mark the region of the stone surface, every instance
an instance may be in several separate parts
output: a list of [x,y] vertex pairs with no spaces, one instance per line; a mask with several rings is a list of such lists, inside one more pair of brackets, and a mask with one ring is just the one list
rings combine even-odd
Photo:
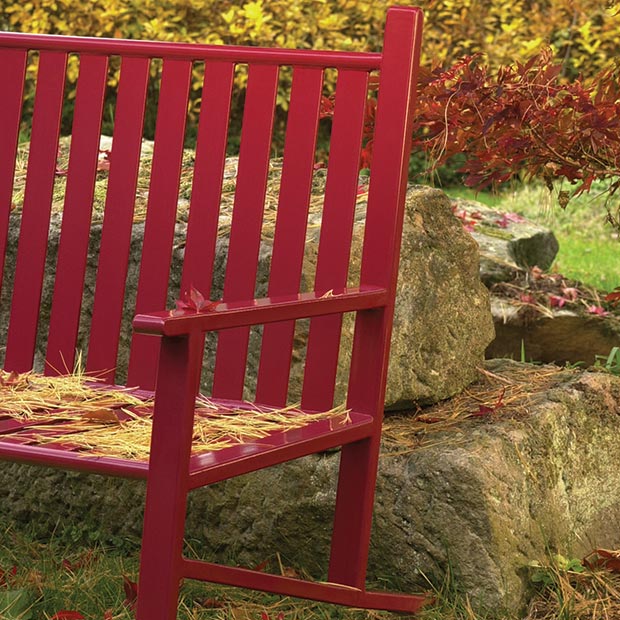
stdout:
[[551,267],[559,248],[558,242],[552,231],[531,222],[515,214],[509,214],[487,207],[479,202],[457,198],[454,202],[457,215],[468,223],[473,237],[480,247],[480,277],[487,287],[498,281],[509,280],[513,271],[518,268],[526,269],[536,266],[544,270]]
[[582,363],[588,366],[594,364],[598,356],[608,357],[613,347],[620,347],[620,317],[614,315],[600,316],[586,313],[582,305],[579,309],[549,308],[546,313],[524,311],[523,306],[519,307],[501,298],[492,296],[491,305],[495,325],[496,337],[487,349],[486,356],[490,358],[509,357],[513,359],[520,359],[523,350],[528,361],[553,362],[560,364],[571,363]]
[[[396,409],[411,405],[433,403],[456,394],[474,379],[485,347],[494,337],[488,294],[478,275],[478,248],[452,215],[450,201],[442,191],[417,185],[408,190],[406,206],[386,399],[386,406]],[[359,273],[364,220],[362,211],[356,221],[352,243],[350,276]],[[353,339],[353,320],[344,322],[341,350],[342,360],[346,359]],[[340,399],[344,398],[344,379],[340,384]],[[318,245],[318,238],[309,240],[309,246]],[[307,265],[311,273],[315,270],[311,260]],[[292,374],[299,377],[301,368]]]
[[[595,547],[614,548],[620,547],[620,475],[617,464],[620,459],[620,379],[611,375],[532,367],[504,360],[487,362],[486,370],[502,377],[497,385],[516,385],[520,398],[489,416],[475,419],[461,414],[461,421],[431,434],[432,428],[410,419],[388,419],[380,468],[370,558],[370,582],[410,591],[424,589],[423,573],[440,583],[450,567],[457,585],[470,597],[476,608],[492,608],[495,618],[503,608],[517,614],[529,595],[527,564],[534,560],[543,561],[549,552],[558,552],[568,557],[580,557]],[[317,578],[324,578],[331,516],[333,509],[338,453],[326,453],[238,478],[192,493],[186,534],[193,548],[203,556],[252,567],[279,554],[284,565],[301,568]],[[135,542],[139,536],[143,483],[52,471],[24,465],[0,464],[0,517],[13,527],[28,526],[41,536],[62,536],[66,531],[77,540],[96,529],[98,541],[115,544]],[[543,390],[535,391],[538,374],[548,371],[553,377]],[[438,409],[426,409],[427,421]]]
[[[387,406],[400,407],[414,402],[427,403],[447,398],[465,387],[475,376],[475,370],[494,334],[487,292],[477,276],[478,255],[476,246],[452,215],[448,198],[439,190],[414,186],[408,193],[392,350],[386,399]],[[124,382],[131,338],[131,321],[139,272],[143,223],[135,223],[133,230],[126,300],[117,368],[117,382]],[[82,316],[77,349],[86,355],[101,225],[96,222],[92,227]],[[18,212],[11,215],[4,285],[0,302],[0,342],[5,342],[10,304],[9,295],[15,259],[20,220]],[[60,232],[61,215],[55,212],[51,219],[45,282],[42,295],[42,327],[48,326],[53,291],[52,277]],[[186,224],[182,220],[177,224],[167,307],[173,307],[179,291]],[[290,398],[297,401],[301,390],[302,361],[308,326],[299,321],[292,364]],[[314,278],[319,227],[310,226],[301,290],[310,290]],[[260,352],[260,329],[252,329],[247,374],[246,398],[252,398]],[[364,220],[364,202],[359,202],[353,241],[350,280],[353,285],[358,272]],[[257,295],[266,295],[272,240],[268,235],[262,241],[257,281]],[[228,242],[225,237],[218,240],[212,298],[217,299],[222,292]],[[208,394],[212,378],[215,338],[209,337],[202,388]],[[353,320],[347,320],[343,328],[341,369],[345,369],[352,342]],[[43,328],[37,342],[35,367],[41,370],[45,356],[46,336]],[[343,372],[338,383],[336,402],[344,400],[347,376]]]

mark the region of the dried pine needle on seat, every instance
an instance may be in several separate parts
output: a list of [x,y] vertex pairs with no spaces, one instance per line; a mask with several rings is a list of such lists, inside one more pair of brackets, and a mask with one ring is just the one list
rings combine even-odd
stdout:
[[128,406],[144,405],[144,400],[137,397],[126,389],[112,389],[98,382],[96,377],[90,377],[81,372],[57,376],[46,376],[31,372],[21,374],[0,370],[0,417],[8,416],[22,420],[43,419],[62,413],[63,419],[72,418],[81,419],[86,414],[95,412],[102,409],[112,409]]
[[[82,374],[45,377],[32,373],[18,374],[2,372],[0,376],[0,419],[8,417],[29,422],[28,433],[41,445],[56,443],[69,444],[91,456],[101,456],[147,460],[149,455],[152,424],[153,402],[139,398],[129,390],[115,389],[98,385],[90,378]],[[240,407],[225,406],[201,396],[197,398],[192,451],[194,454],[219,450],[253,440],[265,438],[274,433],[301,428],[314,421],[325,419],[341,425],[349,422],[348,410],[342,405],[329,411],[309,414],[300,410],[298,404],[277,409],[257,406],[245,403]],[[63,420],[62,433],[55,435],[53,421]]]

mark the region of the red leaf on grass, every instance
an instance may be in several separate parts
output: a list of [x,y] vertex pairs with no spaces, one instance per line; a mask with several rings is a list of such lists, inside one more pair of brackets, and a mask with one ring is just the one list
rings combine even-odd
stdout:
[[[72,572],[74,572],[88,565],[92,562],[93,558],[93,552],[91,548],[84,553],[79,556],[75,561],[68,560],[66,558],[62,560],[62,565],[65,570]],[[86,415],[82,416],[88,419],[98,420],[98,417],[90,418]],[[100,411],[110,411],[101,409],[91,413],[96,414]],[[116,422],[118,423],[118,418],[116,418]]]
[[133,611],[135,611],[137,605],[138,593],[138,584],[130,580],[127,576],[123,575],[123,582],[125,597],[123,604],[124,605]]
[[13,565],[10,569],[6,570],[6,571],[0,568],[0,587],[7,587],[12,579],[16,576],[17,572],[17,566]]
[[104,613],[103,620],[113,620],[113,613],[111,609],[107,609]]
[[58,612],[51,617],[50,620],[85,620],[84,616],[80,613],[76,611],[63,610]]

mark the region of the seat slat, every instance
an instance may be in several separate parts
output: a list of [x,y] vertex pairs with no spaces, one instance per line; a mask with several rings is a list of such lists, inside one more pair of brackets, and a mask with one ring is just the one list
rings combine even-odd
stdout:
[[99,257],[86,370],[99,376],[110,383],[114,381],[120,330],[123,309],[139,163],[150,61],[143,58],[123,58],[121,62],[120,79],[114,121],[114,131]]
[[27,60],[26,50],[2,49],[0,53],[0,64],[3,78],[2,109],[0,116],[0,143],[2,147],[0,151],[0,291],[2,286],[8,231],[9,217],[12,205],[12,195],[17,147],[19,134],[25,71]]
[[[192,62],[165,59],[163,65],[148,202],[135,312],[139,313],[166,307],[178,198],[180,174],[183,153],[188,97],[192,68]],[[154,387],[158,357],[159,340],[141,335],[133,335],[128,373],[128,385],[137,386],[147,389]]]
[[181,296],[193,286],[206,297],[210,296],[223,179],[226,151],[234,68],[232,63],[214,63],[206,63],[195,160],[181,287]]
[[50,219],[57,155],[57,150],[65,80],[66,52],[40,52],[32,125],[31,140],[14,283],[5,362],[5,369],[26,372],[32,367],[36,342]]
[[[338,76],[324,203],[315,281],[315,290],[319,292],[342,288],[346,285],[349,265],[349,258],[359,178],[358,174],[368,82],[368,73],[356,71],[341,71]],[[332,407],[339,350],[342,315],[315,318],[311,321],[308,339],[302,399],[302,405],[310,409],[328,409]]]
[[[323,71],[319,69],[296,67],[294,71],[287,125],[283,164],[269,282],[268,295],[272,297],[289,294],[299,291],[304,254],[306,232],[316,146],[316,137],[323,81]],[[258,402],[280,406],[286,404],[295,325],[294,321],[266,325],[263,332],[256,396]]]
[[[278,65],[257,65],[249,67],[248,83],[243,122],[235,196],[223,296],[224,301],[233,301],[254,298],[258,258],[271,144],[273,121],[278,81]],[[217,356],[214,374],[213,395],[217,397],[237,399],[242,397],[245,374],[249,333],[249,328],[240,328],[221,332],[218,336]]]
[[80,69],[77,88],[62,226],[57,263],[54,293],[52,304],[45,371],[49,374],[73,370],[76,344],[79,325],[91,223],[92,205],[99,150],[102,113],[106,84],[108,59],[104,56],[85,56],[80,59]]

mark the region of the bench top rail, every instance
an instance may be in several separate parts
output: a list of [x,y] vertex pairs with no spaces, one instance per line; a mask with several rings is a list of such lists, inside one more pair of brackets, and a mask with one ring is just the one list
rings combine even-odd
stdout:
[[328,51],[237,46],[219,46],[190,43],[164,42],[38,34],[25,34],[0,31],[0,46],[23,50],[58,51],[80,54],[117,55],[128,57],[153,58],[166,58],[191,61],[206,60],[240,63],[332,67],[348,68],[366,71],[379,69],[382,57],[381,53]]

